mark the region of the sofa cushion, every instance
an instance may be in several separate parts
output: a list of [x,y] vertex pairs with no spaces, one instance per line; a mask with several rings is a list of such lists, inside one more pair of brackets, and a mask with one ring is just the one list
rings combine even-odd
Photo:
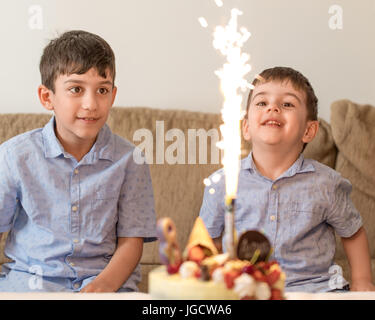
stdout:
[[[353,167],[357,170],[357,174],[351,176],[355,178],[352,182],[357,188],[375,198],[375,188],[368,187],[375,184],[374,156],[375,154],[375,107],[368,105],[364,105],[356,104],[348,100],[341,100],[333,103],[331,107],[331,119],[332,133],[339,152],[343,157]],[[350,169],[348,169],[344,172],[351,172]]]
[[0,144],[14,136],[34,129],[42,127],[48,122],[51,117],[51,114],[3,114],[1,115],[0,138]]
[[[331,124],[333,137],[338,149],[338,153],[336,165],[336,170],[339,172],[352,183],[353,189],[351,198],[355,206],[361,214],[368,237],[371,256],[375,259],[375,164],[374,160],[375,150],[375,107],[368,105],[362,105],[354,103],[348,100],[341,100],[333,103],[331,107]],[[340,244],[337,254],[337,258],[342,258],[344,253]]]

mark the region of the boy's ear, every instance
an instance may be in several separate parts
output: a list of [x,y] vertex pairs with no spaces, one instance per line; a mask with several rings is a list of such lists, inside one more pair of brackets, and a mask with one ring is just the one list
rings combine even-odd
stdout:
[[52,104],[51,97],[53,94],[53,92],[45,86],[44,85],[40,85],[38,88],[38,96],[40,101],[44,108],[45,108],[50,111],[51,111],[54,109]]
[[116,97],[117,92],[117,88],[115,85],[112,90],[112,97],[111,106],[112,106]]
[[316,135],[318,131],[319,127],[319,122],[316,120],[312,120],[307,122],[307,126],[303,137],[302,140],[303,143],[308,143],[312,141]]
[[247,116],[245,116],[242,122],[242,130],[243,136],[246,141],[250,141],[251,137],[249,127],[249,123],[247,119]]

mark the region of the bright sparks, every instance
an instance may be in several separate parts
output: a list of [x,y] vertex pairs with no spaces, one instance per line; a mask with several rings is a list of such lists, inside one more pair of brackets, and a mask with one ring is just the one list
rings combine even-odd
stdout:
[[223,1],[221,0],[215,0],[215,4],[219,7],[222,7],[223,5]]
[[205,18],[204,17],[200,17],[199,19],[198,17],[198,20],[201,26],[205,28],[207,28],[208,24]]
[[206,178],[203,180],[203,182],[205,185],[206,186],[210,186],[211,184],[211,183],[210,179]]
[[228,25],[224,27],[218,25],[215,29],[214,34],[213,46],[223,54],[226,58],[226,62],[221,69],[214,72],[221,79],[221,89],[224,96],[224,101],[222,111],[222,117],[224,124],[219,127],[223,136],[223,143],[221,144],[224,150],[223,162],[226,184],[226,196],[229,198],[235,198],[237,191],[239,169],[240,165],[241,145],[241,133],[240,122],[243,114],[241,109],[242,97],[239,93],[239,89],[245,90],[251,87],[248,82],[244,79],[245,75],[250,72],[251,66],[247,63],[250,58],[249,55],[241,51],[243,44],[247,41],[251,34],[243,27],[238,31],[237,17],[243,13],[239,10],[235,8],[231,10],[231,17]]

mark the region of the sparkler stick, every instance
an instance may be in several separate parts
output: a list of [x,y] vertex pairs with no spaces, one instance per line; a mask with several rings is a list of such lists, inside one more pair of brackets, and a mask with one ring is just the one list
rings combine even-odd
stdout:
[[225,199],[225,222],[224,237],[224,241],[225,247],[230,259],[235,259],[237,255],[236,253],[235,246],[235,236],[234,229],[235,231],[234,222],[234,221],[235,198],[229,197],[231,196],[226,196]]

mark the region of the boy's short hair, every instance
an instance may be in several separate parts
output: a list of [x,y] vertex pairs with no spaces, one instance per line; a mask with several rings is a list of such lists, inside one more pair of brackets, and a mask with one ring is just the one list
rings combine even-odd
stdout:
[[95,68],[101,77],[106,78],[107,76],[106,72],[109,70],[114,86],[115,72],[115,59],[114,52],[106,41],[99,36],[82,30],[72,30],[64,33],[56,39],[51,40],[49,44],[44,49],[39,66],[41,75],[42,84],[54,92],[55,88],[55,80],[60,75],[69,74],[85,74],[90,68]]
[[[294,88],[305,93],[306,97],[307,117],[308,120],[318,120],[318,100],[310,83],[308,79],[303,75],[299,72],[289,67],[275,67],[267,69],[263,71],[253,80],[252,85],[255,86],[261,83],[266,83],[270,81],[290,81]],[[253,90],[251,90],[248,97],[246,111],[247,113],[249,108]]]

